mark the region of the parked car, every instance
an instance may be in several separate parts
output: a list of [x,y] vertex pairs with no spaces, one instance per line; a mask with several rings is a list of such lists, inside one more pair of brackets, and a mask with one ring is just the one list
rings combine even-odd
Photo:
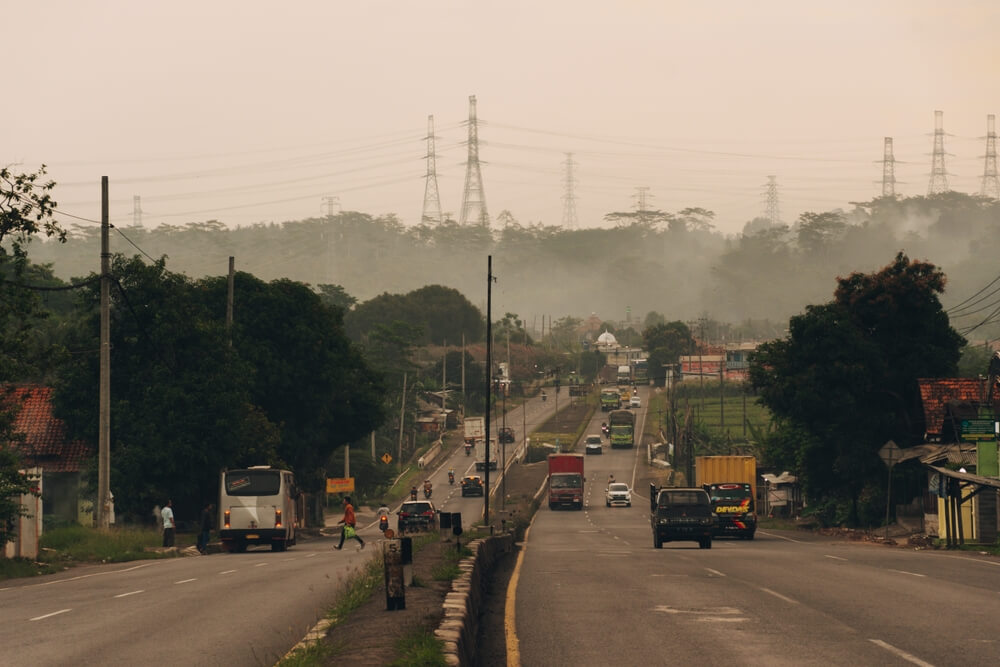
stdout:
[[602,440],[600,435],[592,434],[585,437],[585,454],[602,454],[603,452]]
[[627,484],[619,482],[610,483],[606,491],[606,507],[619,506],[631,507],[631,492]]
[[484,496],[484,488],[482,478],[476,474],[472,476],[464,476],[461,482],[461,494],[463,497],[473,495]]
[[630,399],[629,404],[630,408],[641,408],[641,400],[639,396],[633,395]]
[[398,517],[397,531],[402,534],[408,530],[430,530],[436,522],[436,517],[437,511],[433,504],[427,500],[421,501],[407,501],[403,503],[400,509],[397,513]]

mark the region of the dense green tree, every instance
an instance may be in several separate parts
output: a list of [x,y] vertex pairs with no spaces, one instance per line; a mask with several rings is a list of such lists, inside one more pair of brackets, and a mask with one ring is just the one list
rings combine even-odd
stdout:
[[357,299],[349,294],[341,285],[319,284],[317,287],[322,301],[325,305],[337,307],[345,311],[349,310],[357,303]]
[[649,374],[658,386],[663,386],[665,382],[665,373],[664,366],[677,364],[680,356],[686,354],[690,354],[694,348],[695,343],[689,327],[685,323],[678,321],[673,321],[646,328],[643,332],[643,345],[647,355]]
[[358,305],[345,316],[345,325],[353,340],[361,340],[378,325],[388,325],[398,320],[421,330],[421,337],[413,342],[420,344],[443,344],[447,341],[454,344],[462,339],[463,333],[467,342],[482,341],[485,326],[482,314],[458,290],[438,285],[429,285],[403,295],[386,293]]
[[799,471],[809,500],[827,521],[845,520],[853,524],[878,522],[886,474],[876,451],[890,438],[903,447],[921,442],[924,428],[916,378],[954,376],[963,340],[951,327],[938,299],[945,286],[945,276],[933,264],[911,261],[901,253],[887,266],[872,274],[854,273],[838,280],[832,302],[808,307],[805,313],[790,319],[788,338],[763,344],[751,358],[750,376],[764,403],[774,413],[779,428],[763,448],[770,463]]

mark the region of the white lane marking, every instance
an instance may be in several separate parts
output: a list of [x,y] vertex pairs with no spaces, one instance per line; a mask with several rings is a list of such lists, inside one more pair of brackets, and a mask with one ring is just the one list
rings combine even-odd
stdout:
[[922,660],[911,654],[904,651],[881,640],[875,639],[869,639],[869,641],[907,661],[923,667],[933,667],[932,664]]
[[268,565],[268,563],[266,562],[263,562],[255,564],[255,567],[260,567]]
[[762,530],[757,530],[762,534],[767,535],[771,537],[777,537],[777,538],[796,543],[805,543],[802,541],[793,539],[788,537],[767,532]]
[[143,590],[137,590],[133,591],[121,594],[115,595],[114,598],[122,598],[137,594],[142,593],[145,591]]
[[223,575],[236,572],[238,570],[232,569],[234,570],[229,570],[220,572],[220,573],[218,574]]
[[705,570],[714,575],[720,577],[725,577],[727,576],[723,573],[717,570],[715,570],[711,568],[704,568]]
[[725,617],[705,616],[701,616],[694,619],[699,622],[742,622],[748,619],[744,617]]
[[905,574],[912,576],[921,577],[926,577],[926,575],[917,573],[900,570],[889,568],[889,571]]
[[653,608],[653,611],[661,612],[671,614],[710,615],[737,615],[741,613],[739,609],[732,607],[721,607],[698,609],[681,609],[672,607],[665,605],[658,605]]
[[104,572],[100,572],[57,580],[36,584],[30,584],[22,588],[41,586],[45,586],[72,581],[111,574],[125,573],[153,565],[153,563],[147,563],[123,569]]
[[44,619],[64,613],[71,611],[71,609],[63,609],[61,610],[29,619],[29,621],[35,621]]
[[196,578],[191,578],[189,579],[181,580],[174,582],[176,584],[174,585],[188,583],[194,581],[196,581]]
[[836,560],[843,561],[847,561],[848,559],[836,556],[830,555],[824,555],[824,557]]
[[318,554],[317,552],[313,552],[305,555],[304,558],[311,558],[317,556]]
[[991,561],[958,556],[948,555],[944,555],[943,557],[951,558],[984,564],[995,566],[1000,566],[1000,562]]
[[773,596],[778,598],[791,604],[798,604],[798,602],[790,598],[770,589],[763,587],[759,587],[759,591],[760,590]]

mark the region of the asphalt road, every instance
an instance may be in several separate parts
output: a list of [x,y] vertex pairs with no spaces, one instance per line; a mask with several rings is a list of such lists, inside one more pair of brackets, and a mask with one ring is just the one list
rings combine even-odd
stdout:
[[605,508],[603,494],[609,471],[623,482],[645,450],[606,450],[603,456],[586,456],[588,504],[583,511],[552,511],[543,505],[530,529],[516,588],[515,625],[522,665],[689,664],[722,665],[951,665],[996,664],[1000,651],[996,619],[1000,617],[1000,560],[975,555],[901,549],[801,535],[795,532],[758,530],[756,541],[717,539],[710,550],[700,550],[695,542],[672,542],[654,550],[648,518],[648,490],[640,488],[631,508]]
[[[354,542],[347,542],[343,551],[332,551],[333,539],[324,537],[302,541],[282,554],[254,546],[242,554],[227,554],[80,567],[55,575],[0,583],[0,664],[65,665],[273,665],[307,633],[332,605],[346,580],[371,557],[378,547],[378,533],[373,521],[359,531],[369,544],[365,551],[358,551]],[[436,489],[432,500],[439,509],[461,513],[467,526],[482,517],[483,498],[461,496],[458,482],[464,474],[475,474],[473,457],[466,457],[461,447],[450,457],[435,463],[427,472]],[[555,400],[543,402],[537,398],[507,412],[507,424],[517,430],[517,442],[505,446],[510,458],[523,446],[525,423],[530,432],[555,412]],[[457,479],[453,487],[447,483],[447,468],[454,467]],[[373,516],[365,507],[358,512],[362,521]],[[498,470],[491,475],[492,484],[502,483]]]

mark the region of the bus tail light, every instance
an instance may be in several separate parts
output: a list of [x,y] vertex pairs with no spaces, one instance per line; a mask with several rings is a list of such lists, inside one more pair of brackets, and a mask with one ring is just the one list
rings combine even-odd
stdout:
[[224,527],[228,529],[231,525],[230,510],[225,510],[224,513]]
[[282,528],[282,511],[278,508],[275,512],[275,528]]

